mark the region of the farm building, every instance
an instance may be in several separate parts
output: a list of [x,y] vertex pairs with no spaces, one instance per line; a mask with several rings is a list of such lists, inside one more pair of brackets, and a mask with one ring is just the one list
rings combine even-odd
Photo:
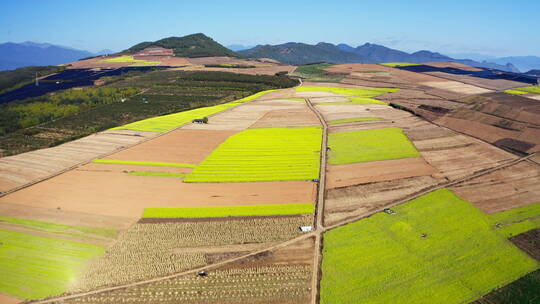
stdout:
[[155,46],[151,46],[146,48],[134,55],[137,56],[174,56],[174,54],[173,50]]

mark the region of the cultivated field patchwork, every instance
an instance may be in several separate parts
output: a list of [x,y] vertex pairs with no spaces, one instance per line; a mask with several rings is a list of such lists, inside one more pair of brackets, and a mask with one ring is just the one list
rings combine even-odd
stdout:
[[294,128],[271,128],[249,129],[232,136],[223,143],[189,174],[183,181],[188,182],[232,182],[265,181],[310,180],[319,177],[319,162],[321,145],[322,129],[313,127],[296,127]]

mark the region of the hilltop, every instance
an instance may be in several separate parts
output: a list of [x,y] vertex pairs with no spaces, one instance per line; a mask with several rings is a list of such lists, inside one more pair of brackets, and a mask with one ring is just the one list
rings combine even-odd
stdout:
[[199,57],[224,56],[231,57],[243,57],[239,54],[230,50],[202,33],[198,33],[180,37],[170,37],[151,42],[142,42],[133,46],[125,51],[130,52],[137,52],[151,46],[157,46],[169,49],[173,49],[175,56],[192,58]]

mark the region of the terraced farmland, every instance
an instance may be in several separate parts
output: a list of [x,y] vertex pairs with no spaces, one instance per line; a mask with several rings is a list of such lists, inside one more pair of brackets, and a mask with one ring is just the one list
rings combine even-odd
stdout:
[[222,144],[213,152],[184,179],[185,182],[232,182],[265,181],[308,180],[317,178],[319,174],[319,162],[322,132],[320,128],[299,127],[295,128],[265,128],[245,130],[231,137]]
[[448,190],[442,189],[428,194],[392,209],[396,214],[379,213],[370,217],[327,232],[324,239],[321,288],[321,303],[425,303],[426,299],[434,303],[464,303],[474,300],[493,289],[508,283],[538,268],[540,264],[519,250],[494,231],[483,213]]

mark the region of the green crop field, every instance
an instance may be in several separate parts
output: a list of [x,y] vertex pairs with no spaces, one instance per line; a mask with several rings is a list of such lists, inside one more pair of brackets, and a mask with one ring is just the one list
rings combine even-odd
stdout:
[[294,128],[271,128],[249,129],[236,134],[230,137],[215,150],[185,178],[183,182],[233,182],[258,181],[307,180],[318,178],[319,174],[319,164],[322,134],[322,129],[314,127],[296,127]]
[[323,64],[312,64],[299,66],[294,70],[293,75],[299,76],[304,78],[309,81],[320,82],[339,82],[348,74],[344,73],[330,73],[324,69],[334,66],[331,64],[321,63]]
[[310,203],[304,204],[285,204],[263,205],[222,206],[212,207],[149,207],[144,209],[143,217],[152,218],[189,218],[212,217],[250,216],[286,215],[299,214],[308,214],[314,212],[314,205]]
[[113,164],[137,165],[150,166],[172,167],[193,168],[197,166],[193,164],[179,163],[155,162],[137,161],[112,160],[104,159],[98,159],[93,161],[94,163]]
[[536,203],[518,208],[496,213],[490,215],[489,218],[493,225],[496,225],[498,231],[508,238],[540,227],[540,203]]
[[134,59],[133,56],[117,56],[119,57],[114,57],[102,60],[103,62],[114,63],[142,63],[147,61],[145,60]]
[[506,93],[516,95],[520,95],[527,94],[527,92],[523,91],[516,90],[512,89],[508,89],[503,91]]
[[409,66],[414,66],[419,65],[419,64],[403,62],[392,62],[390,63],[380,63],[380,65],[391,67]]
[[13,231],[0,229],[0,239],[2,243],[0,247],[0,272],[2,276],[0,283],[0,292],[25,299],[37,299],[60,294],[66,291],[67,285],[75,280],[85,263],[90,259],[104,253],[104,248],[94,245],[40,236]]
[[345,88],[329,87],[307,86],[301,86],[296,88],[296,92],[308,92],[319,91],[330,92],[336,94],[345,95],[349,95],[363,97],[375,97],[383,95],[387,93],[396,92],[400,89],[386,88],[377,88],[363,89]]
[[440,189],[393,208],[396,214],[378,213],[370,217],[332,230],[324,234],[321,288],[321,303],[442,303],[449,304],[469,303],[494,289],[505,285],[539,268],[540,264],[494,231],[488,218],[483,212],[446,189]]
[[335,120],[330,121],[327,123],[331,125],[340,124],[354,122],[373,121],[379,121],[383,119],[376,117],[358,117],[356,118],[351,118]]
[[166,132],[176,128],[182,125],[190,122],[195,119],[212,115],[223,111],[238,105],[258,98],[265,94],[277,90],[266,90],[238,100],[216,106],[204,107],[168,115],[160,116],[138,121],[110,129],[113,130],[120,129],[140,131],[159,132]]
[[329,163],[335,165],[391,159],[417,157],[420,155],[414,146],[400,128],[386,128],[384,129],[379,129],[351,131],[336,133],[330,133],[328,137],[328,144],[331,149],[329,152]]
[[83,226],[76,226],[59,224],[28,219],[16,218],[0,216],[0,223],[6,223],[17,226],[21,228],[62,235],[77,235],[84,234],[90,236],[94,235],[103,237],[114,238],[118,235],[118,231],[114,229],[108,228],[95,227]]
[[529,86],[525,87],[511,89],[505,90],[503,91],[510,94],[520,95],[529,93],[536,94],[540,94],[540,87],[538,86]]

